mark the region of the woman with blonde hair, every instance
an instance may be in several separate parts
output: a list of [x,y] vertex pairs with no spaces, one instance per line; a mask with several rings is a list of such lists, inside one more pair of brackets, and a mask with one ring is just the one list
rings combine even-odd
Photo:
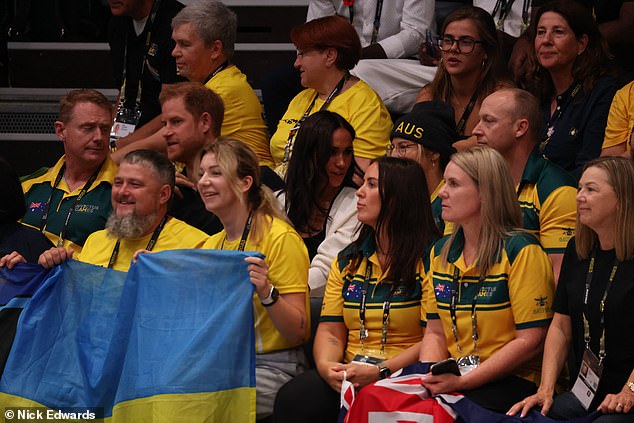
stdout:
[[[521,413],[522,417],[534,406],[541,406],[541,413],[557,419],[570,419],[583,416],[598,408],[604,414],[593,421],[603,423],[623,423],[634,421],[634,345],[630,335],[634,330],[634,320],[630,306],[634,303],[634,168],[630,160],[620,157],[605,157],[587,163],[580,179],[577,197],[577,221],[575,237],[571,239],[565,253],[553,308],[555,314],[546,339],[540,388],[536,394],[526,398],[509,410],[509,414]],[[572,355],[568,363],[573,363],[570,374],[572,390],[553,397],[555,384],[570,351]]]
[[242,142],[221,136],[212,144],[205,147],[201,153],[200,174],[198,189],[206,208],[218,216],[225,229],[213,236],[204,244],[203,248],[261,252],[266,258],[249,257],[244,260],[249,263],[248,271],[255,290],[253,298],[255,322],[256,366],[256,406],[257,420],[271,415],[275,396],[279,387],[304,370],[305,359],[301,345],[306,339],[310,329],[308,313],[308,273],[309,263],[306,248],[301,238],[288,222],[277,206],[271,192],[260,183],[258,161],[254,152]]
[[[521,213],[508,167],[500,154],[489,147],[475,147],[453,155],[444,172],[445,184],[440,191],[443,219],[453,223],[453,233],[437,241],[431,251],[429,269],[424,281],[422,305],[427,322],[415,373],[422,373],[422,384],[431,395],[459,392],[484,408],[504,413],[512,403],[535,391],[540,369],[539,357],[551,315],[550,308],[554,291],[553,273],[549,259],[536,238],[521,228]],[[380,395],[381,387],[367,387],[360,392],[355,404],[373,403],[372,396]],[[362,404],[356,409],[354,403],[350,413],[365,413]],[[435,368],[431,365],[447,360],[443,365]],[[403,402],[394,397],[394,407]]]

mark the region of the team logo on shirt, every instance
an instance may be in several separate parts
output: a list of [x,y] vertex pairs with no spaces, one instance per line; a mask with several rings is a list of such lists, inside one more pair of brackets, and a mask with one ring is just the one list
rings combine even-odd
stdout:
[[78,213],[83,213],[92,214],[96,212],[98,212],[100,207],[98,205],[84,204],[78,204],[77,206],[76,204],[74,211]]
[[31,213],[43,211],[47,203],[45,202],[31,202],[28,208]]
[[361,286],[352,282],[351,282],[348,286],[344,295],[346,300],[357,300],[361,298],[361,290],[362,290]]
[[536,306],[541,307],[545,307],[547,303],[548,298],[547,296],[544,296],[535,298],[534,299],[536,303]]
[[450,284],[443,283],[439,283],[434,286],[435,295],[438,300],[443,299],[449,299],[451,295],[451,289],[449,285]]

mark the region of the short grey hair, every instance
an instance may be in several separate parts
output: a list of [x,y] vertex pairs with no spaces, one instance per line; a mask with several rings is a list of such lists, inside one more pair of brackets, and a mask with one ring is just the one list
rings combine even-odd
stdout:
[[233,57],[236,39],[237,29],[237,18],[236,14],[220,1],[210,0],[195,0],[184,8],[173,18],[171,26],[173,29],[184,24],[190,23],[195,29],[198,35],[203,41],[206,47],[211,46],[214,41],[218,40],[222,42],[225,55],[229,58]]

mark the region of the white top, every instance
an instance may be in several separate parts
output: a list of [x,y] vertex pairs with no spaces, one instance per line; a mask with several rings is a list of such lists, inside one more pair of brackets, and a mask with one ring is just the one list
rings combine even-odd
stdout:
[[[425,34],[428,29],[435,33],[435,19],[434,14],[435,0],[383,0],[378,38],[379,42],[388,58],[405,58],[417,55],[419,47],[425,39]],[[377,0],[356,0],[352,9],[354,13],[353,25],[360,38],[362,47],[366,47],[370,44],[374,27],[374,21],[376,13]],[[307,21],[322,17],[336,14],[349,19],[349,8],[343,4],[343,0],[310,0],[307,16]]]
[[[309,284],[311,297],[323,297],[326,284],[332,263],[342,249],[352,243],[358,224],[356,204],[355,189],[348,187],[344,187],[333,201],[326,225],[326,232],[324,240],[317,249],[317,253],[311,262],[309,270]],[[284,211],[285,194],[281,191],[277,191],[275,195],[281,210]]]

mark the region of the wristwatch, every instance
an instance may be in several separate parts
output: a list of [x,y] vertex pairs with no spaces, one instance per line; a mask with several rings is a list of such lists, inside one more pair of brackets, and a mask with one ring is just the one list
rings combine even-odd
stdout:
[[279,292],[275,286],[271,284],[271,289],[269,292],[268,296],[265,298],[260,300],[262,305],[265,307],[267,307],[271,306],[276,303],[279,298]]
[[380,363],[376,365],[379,370],[379,378],[380,380],[385,379],[391,375],[391,370],[386,366],[381,363]]
[[627,386],[633,394],[634,392],[634,381],[629,381],[627,384]]

